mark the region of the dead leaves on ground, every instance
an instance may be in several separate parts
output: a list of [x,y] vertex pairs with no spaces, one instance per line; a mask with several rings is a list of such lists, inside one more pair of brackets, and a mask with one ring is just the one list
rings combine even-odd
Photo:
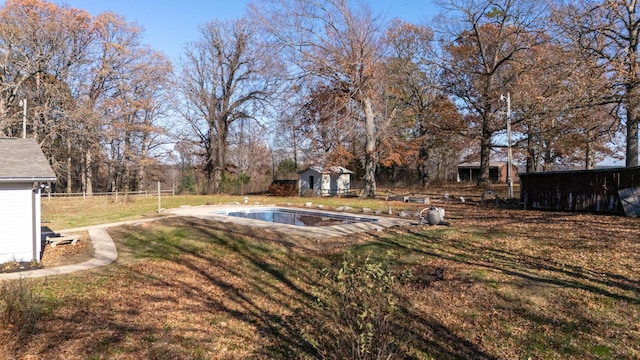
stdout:
[[[406,355],[416,357],[489,359],[540,358],[640,358],[640,220],[615,216],[495,209],[466,204],[450,204],[445,207],[450,227],[420,227],[394,228],[382,233],[358,234],[358,251],[382,253],[390,249],[397,255],[395,271],[411,273],[412,277],[399,283],[398,292],[410,305],[403,309],[406,329],[412,336]],[[106,358],[131,359],[143,358],[222,359],[287,357],[296,358],[308,353],[298,330],[305,316],[313,315],[309,309],[318,270],[336,260],[345,247],[321,253],[305,251],[291,244],[279,245],[279,234],[190,220],[168,219],[158,224],[166,228],[187,227],[189,243],[177,243],[182,252],[176,260],[142,259],[48,281],[44,286],[60,300],[29,342],[19,345],[15,353],[33,357],[80,359],[100,355]],[[125,232],[154,232],[154,227],[113,230],[116,240]]]

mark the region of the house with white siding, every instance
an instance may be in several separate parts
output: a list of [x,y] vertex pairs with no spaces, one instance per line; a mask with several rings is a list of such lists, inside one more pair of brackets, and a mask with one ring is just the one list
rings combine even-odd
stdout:
[[326,196],[345,195],[349,193],[351,176],[355,173],[341,166],[332,166],[324,168],[319,166],[309,166],[299,174],[299,187],[300,195],[304,195],[309,194],[317,196]]
[[56,180],[55,174],[44,155],[35,139],[7,138],[0,138],[0,263],[11,261],[39,261],[42,253],[41,222],[41,185]]

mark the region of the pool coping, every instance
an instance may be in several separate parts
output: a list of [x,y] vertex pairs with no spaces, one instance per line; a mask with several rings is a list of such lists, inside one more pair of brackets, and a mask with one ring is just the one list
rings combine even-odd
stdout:
[[[357,214],[353,213],[310,208],[305,208],[274,205],[203,205],[199,206],[185,206],[167,211],[172,214],[182,216],[189,216],[226,223],[231,223],[265,229],[290,234],[294,234],[312,238],[323,238],[339,236],[344,236],[355,233],[373,231],[381,231],[391,227],[415,224],[417,219],[383,217],[366,213]],[[319,214],[338,215],[346,217],[374,219],[377,221],[369,221],[327,226],[299,226],[269,222],[214,213],[216,211],[246,211],[253,209],[277,209],[296,210]]]

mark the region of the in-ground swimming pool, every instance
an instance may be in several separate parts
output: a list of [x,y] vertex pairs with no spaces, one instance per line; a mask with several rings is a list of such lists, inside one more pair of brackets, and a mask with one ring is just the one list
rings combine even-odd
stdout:
[[318,212],[314,212],[301,210],[277,208],[265,208],[261,209],[235,209],[228,211],[217,211],[213,213],[268,222],[306,227],[330,226],[350,224],[364,222],[374,222],[378,219],[372,218],[333,214]]

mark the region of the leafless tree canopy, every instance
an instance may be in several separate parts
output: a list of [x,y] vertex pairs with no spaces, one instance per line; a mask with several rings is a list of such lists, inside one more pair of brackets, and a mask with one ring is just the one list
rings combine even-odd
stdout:
[[270,72],[272,64],[268,47],[258,39],[254,25],[245,19],[232,22],[210,22],[200,27],[201,39],[185,49],[185,57],[182,63],[182,72],[178,82],[178,89],[185,101],[181,107],[181,113],[196,136],[196,142],[203,151],[204,169],[207,175],[207,192],[219,192],[224,173],[230,170],[227,159],[228,139],[231,125],[239,121],[248,120],[260,121],[259,116],[279,82]]
[[[346,0],[256,0],[244,18],[226,21],[213,19],[199,26],[199,37],[187,46],[175,69],[165,56],[143,44],[141,30],[116,13],[104,13],[93,17],[88,12],[42,0],[7,0],[0,9],[0,136],[29,136],[37,139],[59,178],[53,190],[61,192],[125,191],[143,189],[154,181],[174,182],[182,190],[206,192],[247,191],[278,176],[279,169],[289,177],[306,165],[345,166],[357,172],[353,187],[362,186],[363,197],[375,197],[379,183],[410,185],[454,180],[459,161],[480,161],[482,184],[489,180],[489,160],[504,160],[507,148],[513,148],[515,161],[533,172],[577,165],[588,169],[607,159],[625,159],[627,166],[638,166],[639,81],[638,48],[640,34],[636,0],[568,0],[556,2],[521,0],[438,1],[441,13],[437,20],[416,24],[381,17],[361,2]],[[506,104],[499,99],[509,93],[512,107],[507,121]],[[509,144],[504,136],[508,120],[514,136]],[[168,180],[169,166],[180,172],[178,179]]]

